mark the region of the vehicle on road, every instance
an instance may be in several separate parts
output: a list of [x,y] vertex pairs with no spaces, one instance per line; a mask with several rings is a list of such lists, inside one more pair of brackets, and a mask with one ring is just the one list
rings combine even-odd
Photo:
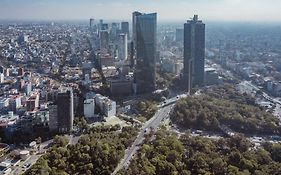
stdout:
[[148,128],[147,128],[144,130],[145,134],[148,130]]

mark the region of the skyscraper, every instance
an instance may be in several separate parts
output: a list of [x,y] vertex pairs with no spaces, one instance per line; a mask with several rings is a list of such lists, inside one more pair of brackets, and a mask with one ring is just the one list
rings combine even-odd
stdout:
[[133,31],[132,35],[132,39],[134,43],[135,46],[136,44],[135,45],[136,37],[136,17],[142,14],[142,13],[135,11],[137,12],[133,12],[132,17],[132,33]]
[[73,130],[74,109],[73,94],[73,93],[71,89],[69,89],[62,92],[61,91],[58,95],[57,100],[57,110],[58,116],[57,114],[58,120],[58,131],[62,133],[64,133],[69,132]]
[[204,75],[205,53],[205,24],[200,20],[198,20],[198,15],[194,15],[193,19],[192,20],[188,20],[184,25],[184,63],[183,76],[184,84],[187,88],[188,92],[190,93],[192,88],[198,86],[203,86],[204,82]]
[[99,38],[100,40],[100,50],[104,51],[108,51],[109,45],[109,34],[107,30],[102,30],[101,29]]
[[157,13],[146,14],[142,14],[138,12],[133,12],[133,18],[135,30],[135,38],[136,58],[136,63],[135,72],[134,76],[136,85],[136,93],[149,93],[154,91],[156,86],[156,68],[155,70],[156,62],[156,35],[157,17]]
[[49,130],[52,132],[57,132],[58,130],[58,108],[56,104],[49,104],[48,109],[49,107]]
[[110,37],[112,41],[116,41],[114,40],[118,39],[118,35],[117,35],[119,28],[119,24],[117,23],[112,23],[110,31]]
[[121,60],[127,60],[128,54],[128,49],[127,38],[127,34],[125,33],[123,33],[119,35],[119,39],[118,50],[118,59]]
[[127,38],[129,39],[130,38],[129,27],[129,22],[121,22],[121,32],[125,34],[127,34]]
[[90,28],[92,28],[94,24],[94,19],[91,18],[90,21]]

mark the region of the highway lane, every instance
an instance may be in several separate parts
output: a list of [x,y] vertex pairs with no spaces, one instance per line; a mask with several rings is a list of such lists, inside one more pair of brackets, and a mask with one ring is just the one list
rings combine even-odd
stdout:
[[137,152],[139,150],[140,146],[143,142],[145,137],[145,134],[149,134],[152,130],[157,130],[160,125],[162,122],[163,121],[168,118],[170,113],[174,107],[175,106],[175,102],[182,98],[186,97],[186,95],[182,94],[167,100],[165,102],[158,106],[160,108],[159,109],[151,119],[145,123],[143,127],[141,129],[136,139],[133,143],[131,147],[130,147],[125,151],[125,155],[123,159],[120,162],[112,174],[113,175],[114,175],[120,170],[124,167],[126,168],[129,166],[130,162],[133,157]]

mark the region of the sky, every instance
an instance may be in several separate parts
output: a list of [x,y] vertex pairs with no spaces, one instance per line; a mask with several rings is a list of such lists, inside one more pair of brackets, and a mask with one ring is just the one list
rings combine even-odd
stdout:
[[146,13],[153,12],[158,12],[158,21],[180,21],[187,20],[195,14],[198,14],[200,18],[206,21],[246,21],[259,22],[281,22],[281,0],[0,0],[0,19],[9,20],[85,20],[90,18],[114,20],[130,20],[132,11],[138,11]]

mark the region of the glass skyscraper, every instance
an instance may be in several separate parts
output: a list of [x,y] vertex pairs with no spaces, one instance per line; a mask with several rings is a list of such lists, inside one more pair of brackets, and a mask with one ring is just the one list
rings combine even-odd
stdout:
[[58,116],[57,114],[58,120],[58,129],[60,133],[64,133],[71,132],[73,129],[74,111],[74,105],[73,94],[72,89],[68,89],[63,92],[61,92],[58,94],[57,101],[57,110]]
[[184,84],[187,88],[188,92],[190,93],[192,88],[197,86],[199,87],[204,85],[204,75],[205,53],[205,24],[200,20],[198,20],[198,16],[194,14],[194,18],[192,20],[188,20],[184,25],[184,65],[183,76]]
[[157,15],[156,13],[147,14],[143,14],[138,12],[134,12],[133,15],[133,27],[135,31],[134,35],[136,54],[135,80],[136,86],[136,90],[138,94],[143,93],[149,93],[154,91],[156,86],[156,43],[157,45],[156,37]]
[[129,22],[121,22],[121,31],[122,33],[127,34],[127,38],[130,39],[129,26]]

